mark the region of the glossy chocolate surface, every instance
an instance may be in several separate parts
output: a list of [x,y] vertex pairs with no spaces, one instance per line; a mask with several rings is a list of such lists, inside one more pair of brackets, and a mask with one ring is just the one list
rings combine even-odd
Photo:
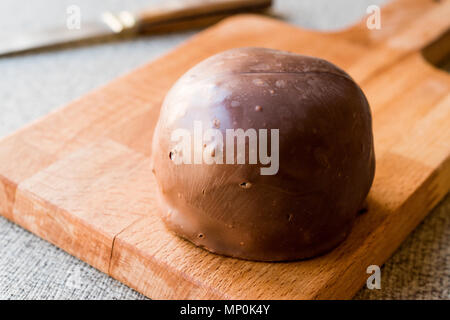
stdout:
[[[206,59],[181,77],[166,96],[155,132],[153,144],[153,169],[158,184],[161,216],[168,228],[180,236],[212,252],[239,258],[264,261],[280,261],[307,258],[326,252],[339,244],[348,234],[373,181],[375,166],[370,108],[360,87],[343,70],[324,60],[265,48],[240,48],[227,51]],[[225,135],[225,129],[279,129],[279,169],[276,175],[260,175],[261,164],[175,164],[172,159],[173,149],[172,133],[177,127],[192,131],[194,120],[200,121],[204,128],[218,128]]]

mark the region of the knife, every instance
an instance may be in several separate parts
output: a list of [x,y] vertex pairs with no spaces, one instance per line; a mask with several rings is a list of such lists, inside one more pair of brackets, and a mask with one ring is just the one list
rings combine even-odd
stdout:
[[254,11],[267,9],[271,6],[272,0],[180,0],[176,1],[168,1],[163,4],[135,14],[128,11],[123,11],[116,14],[109,12],[104,12],[97,21],[82,23],[79,29],[70,29],[66,26],[25,34],[17,35],[7,38],[0,38],[0,56],[5,56],[43,48],[47,48],[93,40],[104,40],[115,37],[134,36],[144,33],[153,32],[162,32],[178,30],[182,28],[188,28],[204,26],[215,22],[228,15],[243,11]]

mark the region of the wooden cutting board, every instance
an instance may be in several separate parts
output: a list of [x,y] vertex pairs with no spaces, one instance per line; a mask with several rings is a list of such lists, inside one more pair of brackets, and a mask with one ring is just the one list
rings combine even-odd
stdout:
[[[368,30],[365,21],[347,30],[335,33],[324,33],[302,30],[279,21],[254,15],[243,15],[232,17],[197,35],[165,56],[87,95],[0,141],[0,212],[7,218],[149,297],[158,299],[179,298],[304,299],[351,298],[369,277],[365,270],[370,264],[382,265],[405,238],[448,191],[450,186],[450,75],[434,67],[423,59],[420,49],[449,29],[450,1],[406,1],[398,0],[382,10],[380,30]],[[197,62],[220,51],[240,46],[259,46],[285,50],[325,58],[347,70],[362,87],[372,107],[377,165],[375,181],[368,197],[368,212],[359,216],[352,232],[344,243],[328,254],[310,260],[286,263],[267,263],[244,261],[211,254],[169,233],[158,218],[154,198],[155,184],[150,173],[151,137],[164,95],[177,78]]]

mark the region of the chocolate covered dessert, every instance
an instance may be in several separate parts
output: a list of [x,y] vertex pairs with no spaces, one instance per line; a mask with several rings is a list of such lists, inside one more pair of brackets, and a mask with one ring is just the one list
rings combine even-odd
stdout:
[[168,92],[162,107],[153,142],[153,170],[158,186],[160,213],[167,227],[178,235],[212,252],[239,258],[262,261],[281,261],[309,258],[328,251],[345,239],[373,181],[375,166],[370,107],[362,91],[347,73],[325,60],[276,50],[261,48],[237,48],[217,54],[203,61],[184,74]]

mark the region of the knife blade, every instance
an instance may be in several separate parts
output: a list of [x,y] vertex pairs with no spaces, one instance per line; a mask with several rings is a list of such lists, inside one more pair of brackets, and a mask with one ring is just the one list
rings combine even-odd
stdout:
[[136,14],[126,11],[122,11],[117,14],[105,11],[97,21],[83,23],[79,29],[70,29],[65,26],[24,34],[19,34],[6,38],[0,39],[0,56],[4,56],[31,51],[37,49],[57,47],[65,45],[95,40],[103,40],[120,36],[133,36],[154,31],[172,30],[192,26],[196,27],[212,23],[225,16],[238,12],[245,11],[264,10],[271,6],[271,0],[180,0],[167,2],[161,5]]

